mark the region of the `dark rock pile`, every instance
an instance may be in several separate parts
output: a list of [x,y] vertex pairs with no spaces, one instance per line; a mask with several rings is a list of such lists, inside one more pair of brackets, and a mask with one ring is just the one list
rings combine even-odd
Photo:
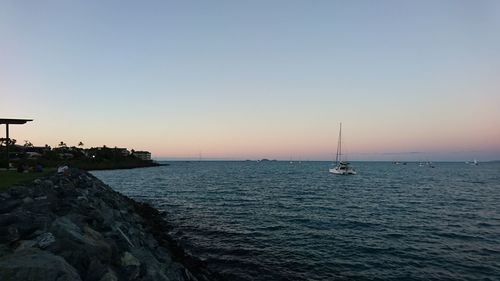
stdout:
[[137,202],[118,193],[88,173],[74,169],[70,169],[43,179],[39,179],[28,185],[12,187],[7,191],[0,194],[0,280],[80,280],[85,281],[144,280],[221,280],[221,276],[207,270],[203,263],[197,259],[187,255],[167,234],[169,226],[158,211],[146,204]]

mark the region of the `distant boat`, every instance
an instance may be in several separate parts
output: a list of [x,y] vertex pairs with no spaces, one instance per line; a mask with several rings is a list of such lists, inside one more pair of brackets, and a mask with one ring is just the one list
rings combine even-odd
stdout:
[[475,159],[474,158],[473,162],[468,162],[467,160],[466,164],[473,165],[473,166],[477,166],[478,165],[478,161]]
[[345,161],[342,161],[342,143],[341,139],[342,137],[341,133],[342,129],[342,123],[340,123],[340,127],[339,134],[337,151],[336,156],[335,167],[329,169],[329,172],[334,174],[337,175],[355,175],[356,171],[349,165],[351,164]]
[[435,167],[432,162],[428,161],[424,162],[420,162],[419,164],[419,167],[424,167],[426,166],[431,168],[435,168]]

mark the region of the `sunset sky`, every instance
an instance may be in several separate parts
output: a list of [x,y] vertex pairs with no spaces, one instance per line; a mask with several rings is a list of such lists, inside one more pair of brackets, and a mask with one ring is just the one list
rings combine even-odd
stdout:
[[[265,158],[315,160],[330,160],[336,151],[339,122],[343,123],[346,151],[351,160],[500,160],[500,1],[171,1],[0,1],[0,118],[33,118],[34,122],[21,126],[12,126],[11,135],[20,143],[29,140],[36,145],[57,145],[61,140],[73,146],[82,141],[86,147],[104,145],[149,150],[155,159],[196,158],[201,154],[204,159],[254,159]],[[0,135],[5,136],[2,124]]]

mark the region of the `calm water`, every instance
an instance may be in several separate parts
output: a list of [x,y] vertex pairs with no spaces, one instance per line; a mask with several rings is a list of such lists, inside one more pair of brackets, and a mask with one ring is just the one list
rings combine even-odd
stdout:
[[329,162],[306,162],[291,164],[287,162],[171,162],[171,166],[129,170],[92,172],[116,190],[134,198],[149,202],[168,213],[168,218],[174,226],[172,233],[191,253],[207,261],[212,268],[227,275],[229,280],[304,280],[363,279],[407,280],[452,279],[457,280],[500,279],[500,163],[485,163],[478,166],[468,166],[462,163],[437,163],[436,168],[420,167],[416,164],[398,165],[387,163],[354,163],[360,174],[353,176],[336,176],[328,173]]

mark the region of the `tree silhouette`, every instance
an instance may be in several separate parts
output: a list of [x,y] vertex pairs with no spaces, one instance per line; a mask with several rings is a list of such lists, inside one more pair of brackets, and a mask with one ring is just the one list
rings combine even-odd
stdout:
[[24,143],[24,147],[33,147],[33,144],[28,140],[24,140],[25,144]]
[[16,139],[0,138],[0,145],[14,145],[17,141]]

